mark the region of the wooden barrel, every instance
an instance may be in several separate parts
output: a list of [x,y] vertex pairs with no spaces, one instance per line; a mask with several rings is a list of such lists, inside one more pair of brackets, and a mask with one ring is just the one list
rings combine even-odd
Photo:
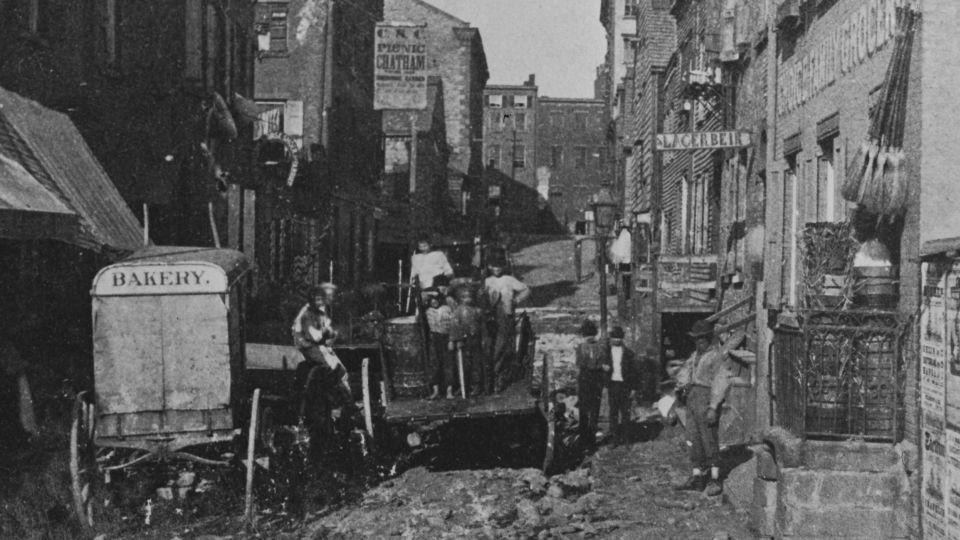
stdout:
[[866,267],[854,267],[854,303],[860,307],[870,308],[891,309],[896,308],[899,298],[898,292],[899,288],[898,267],[894,265]]
[[423,363],[421,331],[414,316],[409,316],[386,320],[384,324],[384,352],[394,394],[398,397],[421,397],[426,395],[428,384]]

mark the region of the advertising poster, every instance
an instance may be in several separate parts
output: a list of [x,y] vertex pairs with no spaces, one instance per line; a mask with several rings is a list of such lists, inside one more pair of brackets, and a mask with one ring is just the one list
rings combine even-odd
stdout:
[[948,468],[946,464],[946,449],[945,434],[942,418],[938,418],[931,414],[924,414],[923,439],[923,457],[922,496],[924,539],[947,539],[947,523],[945,493],[949,493],[949,486],[947,482]]
[[960,432],[947,427],[945,431],[946,437],[946,451],[947,485],[945,495],[946,530],[949,538],[960,538]]
[[375,45],[374,108],[378,110],[421,110],[427,108],[427,85],[428,73],[426,31],[425,26],[386,24],[378,24],[375,32]]
[[960,431],[960,263],[954,262],[946,278],[945,322],[947,374],[946,375],[946,423],[956,431]]
[[920,382],[921,406],[924,412],[939,416],[944,415],[946,411],[946,393],[947,383],[946,302],[947,266],[942,264],[923,263],[923,304],[920,317],[921,378]]

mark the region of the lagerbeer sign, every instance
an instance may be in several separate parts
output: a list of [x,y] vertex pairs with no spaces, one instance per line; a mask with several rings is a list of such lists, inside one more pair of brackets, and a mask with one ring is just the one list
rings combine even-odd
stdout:
[[425,26],[387,24],[377,24],[375,38],[375,51],[374,108],[378,110],[403,109],[425,109],[427,105],[427,56],[426,31]]
[[655,149],[659,151],[668,151],[734,148],[746,147],[751,145],[751,134],[747,132],[731,131],[721,131],[719,132],[703,132],[659,134],[655,138]]

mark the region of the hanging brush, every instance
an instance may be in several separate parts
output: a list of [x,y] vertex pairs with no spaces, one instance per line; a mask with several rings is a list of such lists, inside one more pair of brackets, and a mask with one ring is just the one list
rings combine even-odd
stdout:
[[916,21],[918,14],[912,9],[908,9],[905,15],[905,35],[903,45],[904,49],[900,63],[900,82],[898,90],[898,104],[893,119],[894,126],[889,171],[885,179],[885,183],[890,194],[883,207],[881,213],[885,215],[889,221],[892,221],[906,210],[907,201],[908,179],[902,170],[905,154],[903,147],[912,51]]

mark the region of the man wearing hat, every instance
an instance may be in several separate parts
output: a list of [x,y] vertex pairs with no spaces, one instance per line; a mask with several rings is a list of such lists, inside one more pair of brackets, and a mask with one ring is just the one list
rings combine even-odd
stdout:
[[626,442],[624,435],[625,424],[630,421],[630,411],[631,397],[642,389],[642,374],[638,360],[634,352],[624,345],[625,330],[619,326],[614,326],[609,333],[609,355],[610,369],[607,373],[608,382],[609,419],[612,439],[611,444],[615,447]]
[[699,491],[706,489],[706,494],[713,496],[722,493],[722,484],[719,478],[719,439],[718,428],[720,409],[730,387],[731,373],[725,362],[725,356],[713,341],[713,324],[705,320],[697,320],[688,334],[695,340],[696,349],[677,374],[677,387],[686,397],[686,407],[689,419],[686,427],[690,446],[690,457],[693,467],[692,476],[676,489]]

